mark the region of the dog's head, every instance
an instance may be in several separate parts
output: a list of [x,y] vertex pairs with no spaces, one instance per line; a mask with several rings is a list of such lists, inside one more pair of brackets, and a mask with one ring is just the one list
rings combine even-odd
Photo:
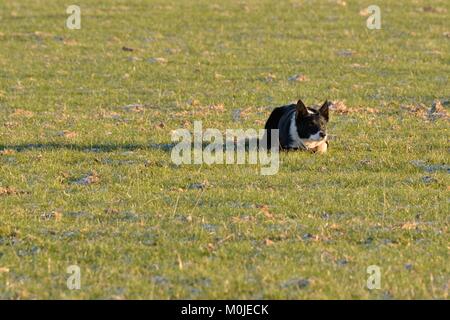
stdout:
[[326,130],[327,124],[329,120],[329,108],[331,104],[328,100],[321,106],[319,110],[311,108],[307,108],[301,100],[298,100],[296,107],[296,124],[299,137],[306,143],[311,145],[319,143],[327,139],[327,134]]

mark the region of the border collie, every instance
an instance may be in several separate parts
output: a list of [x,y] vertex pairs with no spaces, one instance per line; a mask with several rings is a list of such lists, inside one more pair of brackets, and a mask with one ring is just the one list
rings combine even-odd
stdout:
[[278,107],[273,110],[265,125],[267,140],[267,146],[271,146],[271,129],[279,129],[279,139],[280,149],[288,150],[306,150],[314,152],[323,153],[327,151],[328,145],[326,127],[329,120],[329,108],[332,103],[327,100],[318,110],[307,106],[300,100],[295,104]]

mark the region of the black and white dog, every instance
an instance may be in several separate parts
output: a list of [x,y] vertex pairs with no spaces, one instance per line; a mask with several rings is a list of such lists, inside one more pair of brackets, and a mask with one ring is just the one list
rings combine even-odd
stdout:
[[329,118],[329,109],[331,102],[327,101],[321,106],[319,110],[305,106],[303,102],[300,100],[295,104],[278,107],[273,110],[267,121],[265,126],[267,139],[267,146],[271,147],[271,130],[275,129],[279,129],[279,143],[280,149],[291,150],[307,150],[320,153],[326,152],[328,147],[326,128]]

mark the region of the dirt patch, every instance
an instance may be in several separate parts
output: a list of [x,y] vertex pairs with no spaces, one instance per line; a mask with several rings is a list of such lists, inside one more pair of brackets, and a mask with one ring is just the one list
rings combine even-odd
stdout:
[[21,109],[16,109],[12,114],[12,116],[17,117],[24,117],[29,118],[33,117],[34,113],[32,111]]
[[100,178],[98,174],[94,171],[92,171],[92,172],[81,178],[75,181],[74,180],[74,184],[83,185],[89,185],[94,184],[100,182]]
[[76,137],[77,137],[78,134],[75,132],[67,130],[64,130],[59,132],[58,131],[57,136],[62,137],[69,138],[67,139],[72,139]]
[[446,13],[448,9],[440,7],[425,6],[423,7],[418,9],[419,12],[434,13]]
[[0,196],[18,195],[26,193],[24,191],[20,191],[13,187],[0,187]]
[[443,171],[449,173],[450,173],[450,166],[445,164],[430,164],[423,160],[412,160],[410,163],[414,166],[422,169],[425,171],[430,173],[438,171]]
[[306,75],[302,74],[296,74],[294,75],[289,77],[288,80],[288,81],[293,82],[300,82],[309,81],[309,79]]
[[2,149],[4,150],[0,150],[0,155],[12,155],[16,153],[16,151],[12,149]]
[[425,120],[429,120],[433,121],[440,118],[445,119],[449,119],[449,114],[444,105],[450,104],[450,101],[446,100],[440,101],[442,100],[437,100],[433,102],[431,108],[422,103],[415,104],[409,105],[401,105],[400,108],[416,116]]
[[444,101],[436,100],[431,107],[428,112],[428,117],[430,120],[434,120],[438,118],[442,118],[447,119],[449,118],[449,115],[447,111],[444,106],[444,104],[450,104],[450,101]]
[[147,60],[149,63],[156,64],[162,64],[164,65],[168,63],[168,60],[166,58],[158,57],[152,57],[154,58],[150,58]]
[[344,101],[334,101],[331,106],[330,109],[331,110],[335,113],[340,114],[344,114],[363,113],[380,113],[380,110],[379,110],[375,108],[371,108],[369,107],[365,108],[357,107],[359,108],[353,107],[348,107],[345,103]]

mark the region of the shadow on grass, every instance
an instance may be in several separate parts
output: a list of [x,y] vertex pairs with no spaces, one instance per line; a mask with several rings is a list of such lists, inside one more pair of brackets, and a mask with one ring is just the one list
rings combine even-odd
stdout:
[[[51,142],[49,143],[41,143],[19,144],[0,144],[0,151],[10,149],[18,152],[38,150],[48,151],[61,150],[61,149],[74,151],[87,152],[104,152],[125,151],[148,150],[161,150],[166,152],[170,152],[176,144],[174,143],[156,143],[140,144],[128,143],[122,144],[118,143],[116,144],[112,143],[108,144],[93,144],[87,145],[81,144],[61,143]],[[205,143],[201,144],[203,149],[210,144]],[[220,145],[224,148],[226,145]]]
[[[0,151],[10,149],[19,152],[37,150],[51,151],[60,150],[68,150],[86,152],[104,152],[125,151],[148,150],[159,150],[170,153],[174,147],[180,143],[149,143],[145,144],[139,143],[123,143],[125,144],[117,143],[93,144],[77,144],[69,143],[47,142],[46,143],[0,144]],[[225,151],[227,144],[217,144],[213,147]],[[214,144],[203,142],[201,147],[203,151],[207,147],[212,147]],[[245,141],[244,146],[245,150],[249,151],[249,142]],[[195,149],[194,144],[181,146],[181,147]],[[235,141],[232,145],[233,150],[236,145]]]
[[63,150],[61,149],[69,150],[87,152],[102,152],[125,151],[129,151],[153,149],[161,150],[166,151],[170,151],[174,145],[170,144],[158,144],[152,143],[144,144],[126,143],[122,144],[118,143],[92,144],[77,144],[67,143],[47,142],[49,143],[11,144],[0,144],[0,150],[10,149],[14,150],[18,152],[34,150],[43,150],[47,151],[58,150]]

